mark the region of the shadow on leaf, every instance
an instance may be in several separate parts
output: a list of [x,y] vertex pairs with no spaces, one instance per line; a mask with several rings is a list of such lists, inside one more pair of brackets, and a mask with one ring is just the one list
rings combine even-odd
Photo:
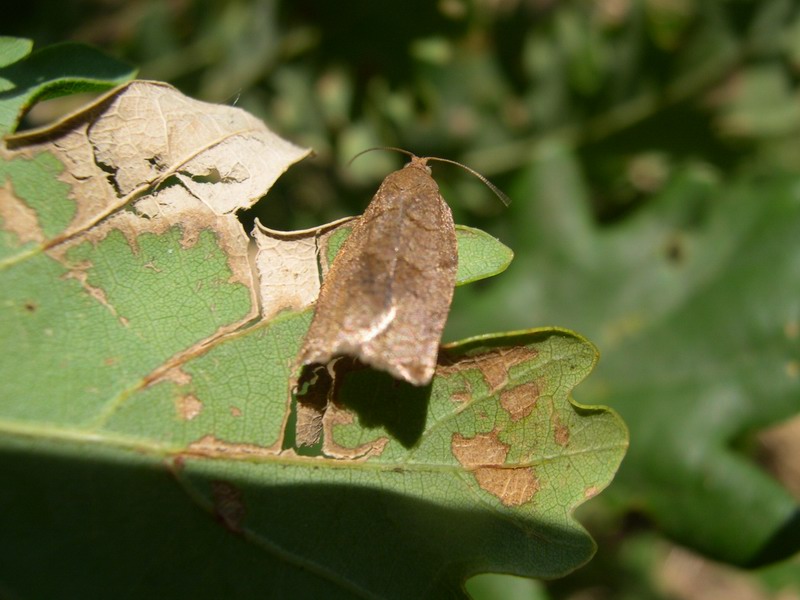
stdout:
[[[90,457],[84,448],[76,446],[35,452],[5,449],[0,455],[0,471],[16,483],[0,496],[0,529],[11,544],[3,544],[0,589],[11,597],[75,597],[88,598],[156,596],[170,598],[261,597],[265,595],[338,598],[365,597],[465,597],[460,582],[473,573],[496,570],[530,576],[556,577],[589,559],[595,546],[580,528],[567,528],[524,517],[500,516],[496,511],[457,508],[448,501],[429,502],[377,488],[326,481],[291,484],[320,471],[227,460],[186,459],[173,476],[159,457],[129,456],[114,451]],[[41,577],[41,564],[48,565],[49,577]],[[385,473],[385,477],[406,477],[405,473]]]
[[418,387],[396,379],[386,373],[367,368],[356,362],[347,361],[347,365],[337,366],[337,376],[341,381],[336,387],[334,397],[337,403],[355,413],[361,426],[367,428],[378,428],[383,427],[388,434],[396,439],[406,448],[412,447],[420,441],[425,426],[432,386]]

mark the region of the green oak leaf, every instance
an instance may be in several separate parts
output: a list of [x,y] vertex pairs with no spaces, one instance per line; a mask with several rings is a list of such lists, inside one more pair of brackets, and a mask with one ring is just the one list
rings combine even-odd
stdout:
[[[33,47],[33,41],[22,38],[17,38],[5,36],[0,36],[0,67],[5,67],[22,59],[30,53]],[[5,88],[0,91],[6,91]]]
[[[259,200],[284,170],[309,152],[280,139],[243,110],[192,101],[165,84],[134,81],[107,94],[84,111],[47,130],[8,139],[0,165],[0,335],[5,351],[0,366],[0,471],[15,484],[0,495],[0,532],[14,543],[2,543],[0,589],[13,596],[103,597],[112,594],[216,597],[264,594],[327,597],[462,597],[465,578],[480,572],[507,572],[532,577],[559,577],[589,560],[595,544],[573,517],[573,509],[608,486],[628,445],[625,427],[612,410],[573,403],[570,392],[593,369],[598,353],[588,341],[564,329],[533,330],[475,338],[444,348],[432,386],[410,389],[376,372],[353,369],[344,377],[335,402],[324,415],[323,453],[304,456],[290,441],[295,409],[291,376],[321,274],[346,235],[346,222],[302,232],[275,232],[256,224],[254,254],[235,212]],[[502,272],[512,253],[491,236],[470,228],[458,228],[461,284]],[[33,575],[45,563],[50,577]]]
[[32,44],[29,40],[0,36],[0,136],[15,131],[20,119],[31,106],[38,101],[76,93],[105,91],[130,79],[135,75],[136,69],[91,47],[71,42],[53,45],[32,52]]

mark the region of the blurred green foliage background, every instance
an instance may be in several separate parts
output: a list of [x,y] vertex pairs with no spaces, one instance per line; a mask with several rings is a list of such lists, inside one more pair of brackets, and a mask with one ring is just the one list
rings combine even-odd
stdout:
[[[631,452],[613,486],[581,513],[601,546],[594,562],[571,577],[547,585],[495,576],[477,579],[471,588],[476,597],[543,598],[739,598],[800,598],[799,433],[800,209],[800,2],[789,0],[407,0],[403,2],[298,0],[42,1],[18,4],[3,33],[35,39],[37,47],[69,39],[91,43],[140,67],[140,77],[168,81],[195,98],[243,106],[289,140],[314,148],[316,156],[290,170],[244,222],[258,216],[271,228],[307,228],[364,210],[382,177],[405,162],[402,156],[376,151],[347,164],[361,149],[386,145],[463,162],[496,182],[514,201],[507,210],[480,181],[452,166],[434,163],[432,168],[457,222],[487,230],[514,250],[518,258],[506,274],[458,291],[447,333],[449,340],[499,330],[555,325],[573,328],[596,342],[603,356],[598,372],[576,392],[582,402],[607,404],[619,410],[631,428]],[[29,115],[29,124],[44,123],[69,106],[51,100]],[[794,418],[793,423],[764,437],[762,430]],[[762,569],[746,572],[707,559]]]
[[[411,0],[399,3],[249,0],[217,2],[199,0],[42,2],[19,5],[19,13],[5,26],[8,34],[33,38],[38,46],[68,39],[89,42],[139,66],[141,77],[167,81],[196,98],[240,106],[261,117],[284,136],[315,149],[318,158],[289,175],[276,206],[265,208],[275,222],[297,227],[360,211],[388,170],[404,161],[401,157],[372,155],[347,168],[346,163],[356,152],[373,145],[396,145],[417,153],[460,160],[511,190],[515,174],[528,165],[537,148],[552,138],[565,140],[577,151],[591,191],[592,214],[603,223],[623,218],[665,185],[677,170],[689,166],[726,174],[746,168],[798,167],[800,115],[794,80],[800,65],[800,24],[793,1],[604,0],[600,1],[496,0],[479,2]],[[508,212],[476,181],[446,166],[436,171],[460,221],[503,234]]]

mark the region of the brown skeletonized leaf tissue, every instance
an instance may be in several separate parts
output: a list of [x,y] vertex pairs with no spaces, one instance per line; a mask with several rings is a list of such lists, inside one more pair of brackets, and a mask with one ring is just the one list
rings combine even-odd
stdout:
[[413,157],[410,163],[386,177],[363,215],[342,247],[321,287],[314,317],[299,357],[301,365],[325,364],[338,356],[351,356],[370,366],[418,386],[429,385],[435,369],[441,336],[453,296],[458,259],[457,244],[452,214],[430,173],[426,158]]

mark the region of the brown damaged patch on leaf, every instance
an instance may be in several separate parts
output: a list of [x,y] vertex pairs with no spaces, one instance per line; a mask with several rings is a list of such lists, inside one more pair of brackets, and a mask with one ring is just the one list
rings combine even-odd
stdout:
[[16,237],[20,246],[30,243],[41,243],[45,241],[45,236],[41,228],[35,211],[16,196],[13,191],[11,182],[7,181],[4,187],[0,187],[0,228],[10,233]]
[[539,489],[540,485],[532,467],[517,467],[504,465],[510,447],[499,440],[497,429],[487,434],[478,434],[472,438],[467,438],[458,433],[452,434],[451,447],[454,455],[461,465],[472,472],[481,488],[498,498],[506,506],[519,506],[531,501]]
[[243,110],[229,106],[211,104],[188,98],[169,85],[157,82],[133,81],[113,90],[82,110],[49,127],[8,137],[7,146],[18,156],[30,158],[43,151],[53,154],[65,167],[58,178],[69,186],[71,196],[76,202],[76,213],[72,221],[51,245],[89,229],[133,200],[156,190],[169,178],[174,178],[184,196],[199,199],[218,215],[232,215],[238,209],[249,207],[263,196],[282,172],[309,152],[276,136],[258,119]]
[[323,427],[324,435],[322,451],[326,455],[332,458],[363,461],[381,455],[389,442],[389,438],[381,437],[353,448],[346,447],[338,444],[334,441],[334,430],[336,426],[347,425],[354,422],[354,415],[350,412],[331,403],[325,412],[323,418]]
[[323,419],[326,408],[313,405],[298,401],[297,406],[297,421],[295,434],[297,446],[312,446],[318,443],[321,437],[323,428]]
[[277,455],[276,449],[268,447],[251,444],[227,442],[209,434],[194,442],[190,443],[182,453],[184,455],[211,458],[244,459],[262,457],[273,457]]
[[466,438],[457,432],[453,434],[451,445],[454,454],[457,459],[464,467],[471,468],[482,465],[502,465],[505,461],[509,451],[509,446],[499,440],[496,429],[488,434],[478,434],[472,438]]
[[240,489],[228,482],[216,480],[211,482],[211,492],[214,512],[218,520],[229,530],[236,533],[241,533],[242,529],[242,524],[246,515],[246,508],[243,499],[243,495]]
[[230,409],[230,413],[232,417],[238,417],[242,416],[242,410],[236,406],[231,405],[229,408]]
[[584,491],[584,497],[585,499],[589,499],[595,496],[600,492],[600,488],[596,486],[588,486]]
[[452,359],[444,350],[440,355],[440,363],[437,371],[439,375],[448,376],[472,369],[478,369],[481,373],[492,394],[508,383],[508,372],[512,367],[534,359],[539,354],[536,350],[523,346],[492,349],[475,356],[460,356]]
[[[473,391],[472,386],[469,380],[462,378],[460,381],[456,380],[456,382],[461,383],[463,388],[451,390],[448,395],[449,399],[453,402],[460,405],[465,405],[472,401],[473,397]],[[448,360],[443,355],[443,351],[440,350],[440,354],[438,358],[438,363],[435,375],[437,377],[441,377],[458,372],[451,364],[443,365],[443,361]]]
[[475,470],[475,476],[480,487],[498,497],[505,506],[519,506],[530,501],[539,489],[539,483],[530,468],[520,468],[502,469],[482,467]]
[[463,391],[457,391],[450,394],[450,398],[452,401],[460,404],[465,403],[471,401],[472,396],[470,392],[461,390]]
[[177,365],[161,371],[157,379],[152,379],[149,381],[149,385],[154,385],[163,382],[169,382],[179,386],[186,386],[190,384],[192,380],[191,375],[185,372],[180,365]]
[[295,433],[296,443],[300,446],[311,446],[317,444],[321,438],[323,427],[323,417],[329,402],[329,395],[333,386],[333,372],[321,365],[316,368],[307,368],[302,370],[296,386],[296,428]]
[[555,443],[562,447],[566,447],[569,443],[570,436],[570,432],[568,427],[562,423],[557,416],[554,420],[554,431],[553,429],[554,439]]
[[259,274],[262,317],[268,320],[284,310],[299,310],[313,302],[318,294],[319,282],[316,265],[316,245],[313,236],[305,237],[282,239],[256,221],[252,234],[256,242],[257,248],[255,264]]
[[[127,327],[129,324],[129,320],[123,316],[119,315],[115,307],[110,303],[104,290],[88,283],[88,271],[92,266],[91,262],[86,261],[79,263],[72,263],[72,268],[61,278],[67,280],[71,279],[77,281],[84,290],[86,294],[106,309],[119,321],[122,327]],[[58,253],[48,252],[52,256]]]
[[542,377],[535,381],[522,384],[518,386],[508,389],[504,389],[500,394],[500,404],[508,413],[512,421],[516,422],[529,416],[535,407],[542,388]]
[[199,416],[203,409],[203,403],[195,396],[191,394],[186,394],[176,398],[175,403],[177,413],[179,418],[183,420],[191,420]]
[[268,320],[284,310],[299,311],[313,304],[319,295],[320,282],[327,272],[327,261],[323,260],[329,238],[343,226],[350,223],[355,218],[345,218],[317,228],[286,232],[269,229],[256,220],[252,233],[257,247],[255,262],[259,275],[262,318]]
[[[126,240],[134,257],[139,254],[138,238],[149,233],[159,238],[175,227],[181,230],[181,248],[188,249],[195,245],[201,234],[206,231],[213,234],[221,250],[225,254],[231,274],[228,281],[254,288],[248,255],[248,241],[236,217],[220,217],[198,200],[187,196],[175,185],[136,202],[130,211],[118,212],[91,229],[84,232],[80,237],[52,249],[48,255],[69,267],[74,277],[91,268],[91,264],[71,264],[66,255],[72,247],[88,242],[96,247],[113,232],[119,232]],[[152,269],[152,263],[147,263],[141,268]]]

